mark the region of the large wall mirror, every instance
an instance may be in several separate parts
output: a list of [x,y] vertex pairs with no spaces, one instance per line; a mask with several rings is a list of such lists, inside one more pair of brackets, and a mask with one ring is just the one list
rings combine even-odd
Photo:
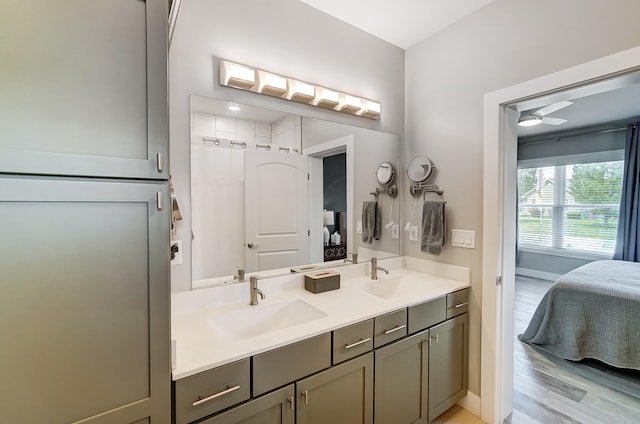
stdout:
[[[334,261],[343,261],[347,253],[356,252],[361,262],[375,256],[380,258],[400,255],[400,244],[398,227],[400,220],[399,200],[382,189],[377,180],[377,172],[381,163],[387,162],[399,169],[400,136],[201,96],[191,95],[190,99],[191,133],[192,271],[193,287],[232,281],[239,268],[247,273],[260,273]],[[377,237],[363,237],[373,224],[367,217],[363,223],[363,208],[369,208],[377,201]]]

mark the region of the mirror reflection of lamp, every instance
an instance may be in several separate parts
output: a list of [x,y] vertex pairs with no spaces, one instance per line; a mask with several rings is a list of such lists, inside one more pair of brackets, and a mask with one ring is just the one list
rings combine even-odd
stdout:
[[329,225],[334,225],[334,212],[332,211],[327,211],[326,208],[323,212],[323,222],[324,226],[323,231],[323,235],[324,245],[327,246],[329,245],[330,235],[330,233],[327,227]]

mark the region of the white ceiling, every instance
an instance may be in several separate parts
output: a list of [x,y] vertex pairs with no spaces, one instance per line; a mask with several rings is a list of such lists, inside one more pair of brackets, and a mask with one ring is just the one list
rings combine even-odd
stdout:
[[411,47],[495,0],[300,0],[315,8],[404,49]]

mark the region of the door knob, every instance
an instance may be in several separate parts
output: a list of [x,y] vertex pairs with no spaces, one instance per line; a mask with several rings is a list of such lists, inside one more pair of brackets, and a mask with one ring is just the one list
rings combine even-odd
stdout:
[[252,242],[251,242],[247,244],[247,247],[252,249],[254,248],[258,248],[259,246],[259,245]]

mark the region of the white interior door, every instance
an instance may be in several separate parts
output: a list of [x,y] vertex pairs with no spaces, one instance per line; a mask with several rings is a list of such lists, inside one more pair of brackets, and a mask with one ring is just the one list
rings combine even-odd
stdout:
[[308,223],[308,166],[306,156],[288,153],[255,151],[247,151],[245,155],[245,201],[246,271],[250,272],[301,265],[309,262]]

